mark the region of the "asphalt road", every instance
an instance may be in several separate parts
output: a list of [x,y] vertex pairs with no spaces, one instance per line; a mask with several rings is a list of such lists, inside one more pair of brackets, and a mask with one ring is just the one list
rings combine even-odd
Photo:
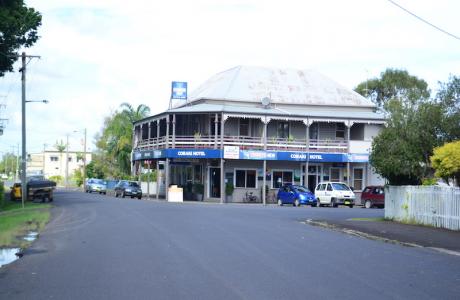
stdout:
[[354,208],[304,208],[251,205],[227,205],[195,203],[176,204],[153,201],[125,199],[75,192],[57,192],[52,220],[40,237],[25,253],[23,258],[0,269],[0,299],[458,299],[460,292],[460,257],[439,253],[429,249],[405,247],[361,238],[301,223],[304,219],[345,219],[353,217],[375,217],[383,215],[383,211]]

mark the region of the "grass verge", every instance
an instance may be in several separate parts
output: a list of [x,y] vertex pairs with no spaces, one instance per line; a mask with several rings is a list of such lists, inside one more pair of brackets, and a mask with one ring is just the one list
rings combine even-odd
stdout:
[[382,217],[378,218],[352,218],[347,220],[354,221],[364,221],[379,222],[388,221],[388,220]]
[[26,247],[31,243],[24,241],[22,237],[31,231],[40,232],[48,222],[50,217],[50,208],[53,207],[49,204],[31,203],[26,203],[25,207],[23,210],[21,203],[11,202],[8,201],[4,208],[0,212],[0,247],[17,247],[21,248]]

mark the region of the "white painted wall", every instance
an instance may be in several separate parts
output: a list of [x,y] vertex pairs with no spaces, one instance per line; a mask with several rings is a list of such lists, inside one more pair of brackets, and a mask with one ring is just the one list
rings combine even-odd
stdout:
[[366,154],[370,153],[372,142],[370,141],[355,141],[351,140],[350,143],[350,153],[357,153]]
[[379,133],[383,127],[383,125],[371,124],[366,124],[364,128],[364,140],[367,141],[372,141]]

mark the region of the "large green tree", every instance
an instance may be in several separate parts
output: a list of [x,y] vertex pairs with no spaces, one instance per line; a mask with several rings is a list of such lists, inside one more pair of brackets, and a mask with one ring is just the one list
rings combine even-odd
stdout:
[[31,47],[39,38],[37,30],[41,23],[42,18],[40,13],[34,9],[26,6],[23,0],[0,0],[0,77],[2,77],[5,73],[13,70],[13,65],[17,58],[18,50],[22,47]]
[[430,99],[430,92],[427,84],[424,80],[410,74],[406,70],[388,69],[381,73],[380,78],[376,78],[362,82],[357,86],[356,91],[372,100],[375,104],[385,112],[386,120],[386,125],[373,141],[370,161],[376,172],[388,180],[392,185],[420,184],[423,179],[432,173],[430,157],[434,148],[440,144],[440,137],[442,133],[442,108],[439,103]]
[[429,99],[430,93],[426,81],[410,74],[407,72],[409,71],[389,68],[380,74],[380,77],[367,80],[359,84],[355,89],[355,91],[374,102],[380,109],[384,108],[386,102],[395,98],[404,100],[404,102],[420,102],[418,101]]
[[439,106],[429,101],[420,103],[416,105],[409,105],[400,99],[390,99],[385,106],[388,113],[387,123],[378,136],[374,138],[370,158],[371,165],[375,168],[376,172],[388,180],[391,185],[407,185],[420,184],[423,178],[428,177],[432,172],[430,166],[430,157],[435,146],[439,145],[438,133],[441,116],[441,111]]
[[123,103],[120,107],[120,111],[116,111],[111,115],[105,119],[103,128],[101,134],[96,137],[96,140],[98,160],[95,160],[95,168],[100,169],[106,176],[116,178],[121,178],[129,176],[130,172],[130,165],[132,146],[132,140],[133,122],[137,121],[148,116],[150,110],[148,106],[141,104],[135,108],[127,103]]
[[442,131],[442,137],[444,141],[448,142],[460,139],[460,77],[456,76],[450,76],[448,82],[444,83],[439,83],[439,89],[436,96],[436,99],[441,106],[443,111]]

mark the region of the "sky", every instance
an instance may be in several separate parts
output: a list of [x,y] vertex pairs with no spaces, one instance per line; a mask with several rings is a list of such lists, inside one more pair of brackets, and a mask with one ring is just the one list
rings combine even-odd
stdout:
[[[49,104],[27,103],[27,153],[41,152],[46,143],[46,150],[55,150],[54,145],[69,136],[70,150],[82,151],[83,129],[88,129],[88,150],[95,150],[94,137],[101,129],[105,118],[118,109],[121,103],[127,102],[133,105],[147,104],[154,115],[167,109],[170,95],[171,81],[187,81],[190,92],[214,74],[238,65],[248,65],[315,70],[351,89],[364,80],[376,77],[387,68],[407,69],[411,74],[427,81],[432,91],[436,91],[439,81],[447,81],[450,75],[460,75],[460,41],[436,30],[396,7],[387,0],[324,0],[320,1],[224,0],[219,1],[203,0],[186,1],[118,0],[30,0],[25,3],[43,14],[43,23],[39,30],[40,39],[32,48],[26,49],[27,54],[40,55],[41,59],[32,59],[27,66],[27,100],[48,100]],[[0,118],[8,119],[3,134],[0,138],[0,154],[11,151],[21,140],[21,81],[17,63],[14,71],[0,80]],[[453,0],[396,0],[400,5],[455,35],[460,36],[458,17],[460,2]]]

